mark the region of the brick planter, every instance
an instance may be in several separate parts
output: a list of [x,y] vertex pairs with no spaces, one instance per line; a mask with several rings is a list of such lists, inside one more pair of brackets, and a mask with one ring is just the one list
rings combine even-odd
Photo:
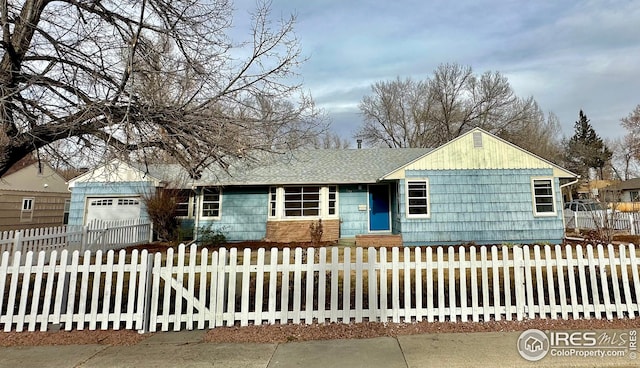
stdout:
[[[263,240],[270,242],[281,242],[285,243],[296,242],[310,242],[311,238],[310,227],[312,223],[317,223],[317,220],[297,220],[293,221],[267,221],[266,238]],[[325,242],[330,241],[337,241],[339,238],[340,219],[333,219],[331,220],[322,220],[323,232],[321,241]]]

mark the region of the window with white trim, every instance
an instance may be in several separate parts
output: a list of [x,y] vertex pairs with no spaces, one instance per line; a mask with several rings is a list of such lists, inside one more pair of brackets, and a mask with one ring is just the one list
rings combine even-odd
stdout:
[[630,196],[631,202],[640,202],[640,191],[630,191]]
[[23,198],[22,205],[22,211],[31,211],[33,208],[33,204],[34,198]]
[[328,214],[331,215],[335,215],[336,213],[337,197],[337,187],[335,186],[329,186],[328,189]]
[[191,217],[192,213],[191,208],[191,204],[193,200],[192,197],[192,190],[187,189],[185,190],[178,190],[176,194],[176,202],[175,217]]
[[221,197],[220,188],[211,187],[209,188],[203,188],[202,193],[202,209],[201,213],[202,217],[220,217],[220,207],[221,203],[220,199]]
[[301,186],[297,187],[284,187],[284,211],[285,217],[310,217],[319,216],[320,212],[320,186]]
[[70,207],[71,201],[70,199],[66,199],[64,203],[63,222],[64,225],[68,224],[70,211]]
[[554,202],[553,179],[541,178],[539,179],[532,179],[533,198],[534,215],[555,215],[556,211]]
[[31,221],[33,218],[33,211],[35,198],[23,198],[22,202],[20,218],[20,221]]
[[407,217],[429,217],[430,213],[429,214],[428,181],[426,180],[408,180],[406,184],[407,213]]
[[269,187],[269,217],[277,219],[290,218],[313,218],[338,217],[338,186],[305,185],[299,186]]
[[275,187],[270,187],[269,194],[269,216],[272,217],[276,217],[277,213],[276,211],[277,205],[277,188]]

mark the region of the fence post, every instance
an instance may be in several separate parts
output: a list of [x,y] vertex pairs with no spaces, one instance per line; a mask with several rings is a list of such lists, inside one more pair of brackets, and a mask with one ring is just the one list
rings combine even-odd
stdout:
[[516,302],[516,317],[519,322],[524,319],[526,303],[525,285],[524,274],[524,264],[523,251],[520,245],[513,246],[513,256],[514,278],[514,283]]
[[106,251],[107,247],[107,234],[109,230],[108,225],[107,227],[106,225],[101,234],[102,235],[101,244],[101,249],[104,251]]
[[580,234],[580,231],[578,223],[578,213],[577,211],[573,213],[574,218],[575,230],[577,234]]
[[[148,252],[147,258],[147,262],[146,279],[145,288],[144,292],[142,296],[144,299],[144,305],[142,309],[143,317],[143,324],[142,329],[139,333],[148,333],[150,329],[151,317],[151,311],[152,285],[154,262],[154,254]],[[161,263],[157,266],[160,267]]]
[[23,230],[19,230],[15,232],[13,248],[14,248],[12,252],[13,253],[15,253],[17,251],[21,251],[22,249],[22,236]]
[[149,235],[148,242],[151,243],[153,242],[153,222],[151,221],[149,221]]
[[636,235],[635,223],[634,222],[634,217],[632,213],[629,213],[628,216],[629,216],[630,228],[630,234],[632,235]]
[[85,225],[82,227],[81,240],[81,250],[84,254],[84,252],[87,248],[88,240],[88,227],[89,226]]

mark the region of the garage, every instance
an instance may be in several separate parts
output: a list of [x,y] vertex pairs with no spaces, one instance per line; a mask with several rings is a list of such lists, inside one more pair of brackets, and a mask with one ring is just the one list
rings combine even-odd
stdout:
[[94,220],[100,220],[109,221],[129,219],[140,217],[140,196],[136,197],[91,197],[87,198],[87,202],[85,220],[85,224],[92,222]]

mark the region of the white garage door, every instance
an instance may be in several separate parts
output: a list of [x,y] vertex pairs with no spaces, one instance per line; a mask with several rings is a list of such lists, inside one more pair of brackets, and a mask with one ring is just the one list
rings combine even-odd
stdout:
[[107,221],[127,219],[139,218],[140,214],[140,197],[101,197],[99,198],[88,198],[87,205],[87,210],[85,218],[85,224],[89,223],[94,220],[103,220]]

